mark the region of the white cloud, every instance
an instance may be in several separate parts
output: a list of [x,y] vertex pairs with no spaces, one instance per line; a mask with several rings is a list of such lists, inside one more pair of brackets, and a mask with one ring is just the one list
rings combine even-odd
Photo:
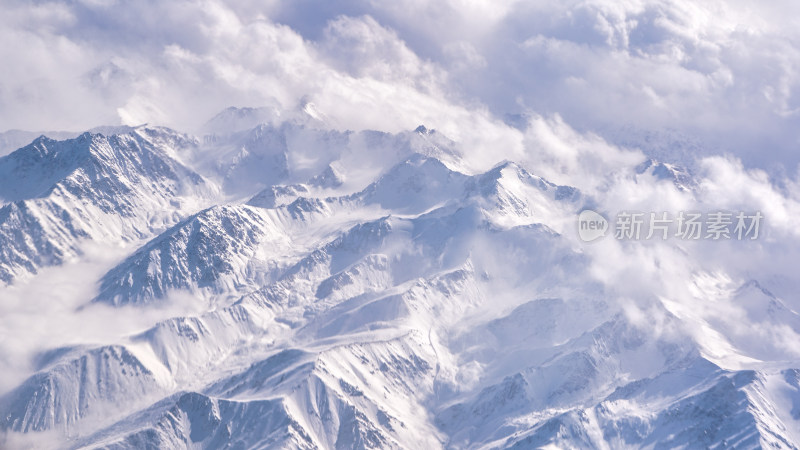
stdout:
[[[578,129],[617,130],[627,126],[657,130],[667,127],[738,154],[746,163],[774,170],[783,162],[792,170],[800,158],[797,153],[797,73],[800,55],[794,44],[798,37],[796,6],[740,2],[664,0],[538,2],[457,0],[444,1],[230,2],[221,0],[161,2],[143,1],[129,2],[8,2],[1,19],[3,41],[17,43],[0,49],[6,69],[0,81],[0,122],[7,128],[38,129],[85,129],[101,123],[158,123],[190,130],[229,105],[257,106],[275,97],[286,107],[293,107],[306,95],[331,109],[323,112],[349,127],[396,130],[424,122],[441,127],[473,112],[495,122],[508,113],[558,114]],[[374,105],[365,114],[359,111],[366,105]]]
[[45,350],[52,350],[71,346],[92,345],[123,342],[126,337],[144,331],[159,321],[179,315],[193,315],[202,311],[196,299],[185,296],[174,296],[165,307],[145,310],[131,307],[127,313],[106,305],[91,305],[87,302],[97,294],[96,281],[108,270],[120,261],[130,249],[96,245],[89,243],[82,249],[85,253],[81,260],[69,262],[61,266],[42,269],[39,274],[28,280],[3,288],[0,306],[0,370],[4,374],[0,381],[0,395],[16,386],[34,371],[36,359]]

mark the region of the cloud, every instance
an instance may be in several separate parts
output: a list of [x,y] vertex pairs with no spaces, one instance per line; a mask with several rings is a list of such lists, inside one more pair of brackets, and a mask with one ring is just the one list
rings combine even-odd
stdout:
[[0,382],[0,395],[18,385],[36,369],[36,360],[44,351],[71,346],[94,345],[123,342],[126,337],[145,330],[159,321],[181,315],[192,315],[201,312],[201,302],[183,295],[173,296],[165,307],[146,310],[132,307],[126,312],[114,307],[99,304],[87,306],[87,302],[97,294],[96,280],[117,263],[131,250],[88,243],[84,249],[84,257],[79,261],[68,262],[62,266],[42,269],[39,274],[28,280],[3,288],[0,306],[0,370],[4,374]]
[[[559,114],[569,123],[582,129],[606,129],[630,124],[645,129],[673,128],[709,142],[709,147],[723,147],[744,157],[747,164],[764,164],[764,159],[796,164],[796,69],[800,61],[796,47],[797,33],[792,21],[776,17],[775,8],[735,2],[690,2],[674,0],[656,1],[513,2],[501,4],[489,12],[476,7],[444,17],[443,13],[464,6],[459,2],[441,2],[427,6],[421,2],[400,2],[397,7],[363,8],[384,24],[390,24],[417,54],[424,55],[449,69],[448,85],[459,97],[479,100],[496,116],[531,111],[540,114]],[[470,59],[484,62],[465,72],[452,63],[454,48],[469,48]]]
[[798,65],[796,5],[784,2],[779,6],[739,2],[668,0],[535,2],[450,0],[436,3],[409,0],[389,3],[368,1],[230,2],[221,0],[162,2],[142,1],[8,2],[2,21],[3,42],[15,42],[0,51],[6,70],[0,81],[0,121],[6,128],[81,130],[103,123],[156,123],[191,130],[228,105],[259,106],[276,97],[287,109],[310,97],[342,126],[397,131],[425,122],[438,128],[465,129],[463,118],[472,113],[494,123],[511,114],[557,115],[576,129],[596,131],[616,143],[631,129],[660,130],[667,128],[705,143],[701,148],[722,149],[736,154],[748,166],[759,166],[772,172],[797,166]]
[[370,16],[355,17],[339,16],[327,24],[322,37],[317,47],[331,67],[356,78],[371,78],[377,80],[405,84],[410,83],[422,92],[428,91],[440,87],[442,74],[440,70],[430,62],[424,61],[408,48],[395,32],[382,26]]

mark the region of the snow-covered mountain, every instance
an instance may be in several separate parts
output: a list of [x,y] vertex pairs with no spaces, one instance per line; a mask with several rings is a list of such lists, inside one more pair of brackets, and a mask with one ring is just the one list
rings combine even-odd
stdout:
[[192,138],[164,129],[141,128],[129,133],[107,137],[100,134],[85,133],[74,139],[57,141],[41,136],[28,145],[0,159],[0,202],[0,282],[9,283],[19,277],[34,273],[43,266],[56,265],[80,255],[83,241],[120,242],[139,240],[152,235],[179,219],[184,204],[200,203],[214,196],[215,188],[201,176],[180,162],[180,153],[197,144]]
[[[573,239],[576,215],[595,200],[573,187],[551,183],[520,163],[501,161],[483,171],[469,171],[457,143],[425,127],[397,134],[337,131],[320,122],[279,121],[273,111],[230,109],[210,122],[210,135],[196,139],[164,128],[139,127],[108,136],[88,133],[62,142],[42,137],[0,160],[0,280],[0,298],[40,279],[42,269],[59,270],[86,258],[81,247],[87,242],[123,249],[125,257],[108,262],[99,277],[84,277],[93,294],[75,300],[75,313],[87,317],[130,315],[155,318],[133,332],[74,343],[54,341],[32,354],[28,372],[0,398],[0,445],[64,448],[589,448],[750,447],[797,448],[800,444],[800,363],[787,350],[748,340],[737,320],[800,334],[800,315],[756,280],[713,282],[715,301],[729,300],[738,315],[715,315],[654,295],[626,299],[597,275],[592,254]],[[651,159],[629,170],[640,182],[669,180],[677,195],[689,195],[696,185],[688,171]],[[714,357],[711,348],[726,348],[746,362],[735,368]]]

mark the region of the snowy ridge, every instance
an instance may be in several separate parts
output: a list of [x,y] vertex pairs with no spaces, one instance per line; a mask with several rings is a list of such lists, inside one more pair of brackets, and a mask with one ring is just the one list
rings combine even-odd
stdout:
[[244,285],[258,286],[273,267],[262,256],[264,252],[282,252],[289,244],[287,237],[272,222],[270,217],[256,209],[240,206],[216,206],[198,213],[183,221],[145,245],[132,256],[104,276],[101,281],[99,294],[94,301],[108,302],[113,304],[144,303],[166,296],[171,290],[211,288],[213,294],[242,289]]

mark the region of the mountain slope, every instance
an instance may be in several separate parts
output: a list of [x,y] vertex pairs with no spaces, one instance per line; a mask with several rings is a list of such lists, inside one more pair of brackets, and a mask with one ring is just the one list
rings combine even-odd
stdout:
[[256,209],[240,206],[217,206],[198,213],[183,221],[150,242],[103,277],[100,284],[100,292],[94,300],[116,304],[144,303],[163,297],[172,290],[195,288],[201,289],[210,288],[214,294],[240,289],[247,284],[255,287],[264,282],[270,271],[278,268],[276,263],[272,264],[265,258],[265,254],[281,252],[289,247],[288,238],[269,216]]

